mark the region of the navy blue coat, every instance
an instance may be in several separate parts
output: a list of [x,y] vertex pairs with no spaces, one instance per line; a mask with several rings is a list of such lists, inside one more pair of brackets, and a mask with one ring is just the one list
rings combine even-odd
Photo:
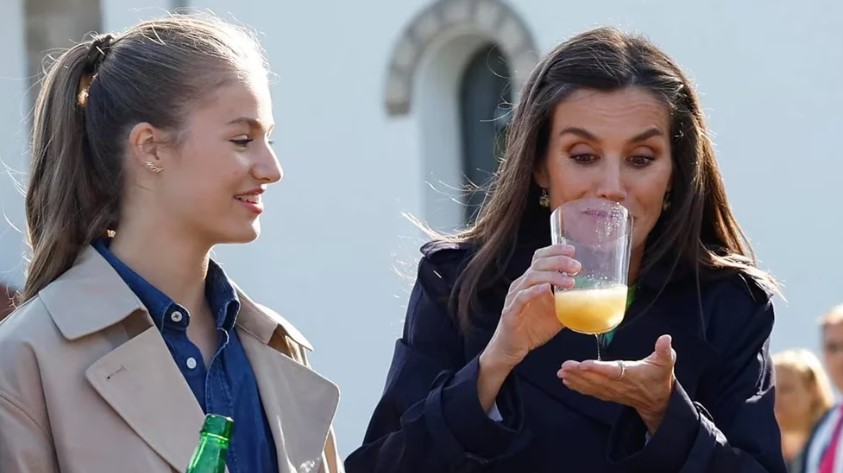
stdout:
[[773,415],[774,393],[768,342],[774,316],[770,295],[744,275],[697,280],[693,271],[669,271],[656,267],[638,281],[636,297],[603,356],[607,359],[639,360],[651,354],[658,336],[671,333],[677,356],[675,371],[678,380],[661,426],[646,443],[646,427],[633,409],[582,395],[565,387],[556,374],[563,361],[596,358],[595,338],[564,330],[547,344],[531,352],[507,379],[496,402],[505,420],[496,423],[481,408],[477,395],[478,357],[491,338],[501,312],[509,280],[519,277],[528,267],[534,250],[550,242],[541,240],[516,249],[503,281],[481,293],[482,306],[474,315],[479,321],[469,333],[461,331],[447,301],[456,279],[473,252],[471,245],[432,243],[425,246],[409,304],[403,335],[396,343],[385,389],[371,419],[363,445],[346,459],[347,473],[436,473],[480,471],[498,473],[581,473],[624,472],[673,473],[786,472],[781,452],[779,429]]

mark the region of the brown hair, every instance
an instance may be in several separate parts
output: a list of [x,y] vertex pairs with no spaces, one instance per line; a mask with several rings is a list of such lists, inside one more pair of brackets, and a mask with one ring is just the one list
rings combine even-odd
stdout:
[[824,413],[834,405],[834,398],[831,384],[820,362],[814,354],[804,349],[791,349],[773,355],[772,359],[774,367],[789,369],[798,374],[808,387],[813,396],[811,404],[811,425],[816,425]]
[[256,71],[267,72],[264,56],[258,44],[246,30],[209,15],[195,16],[175,15],[170,17],[141,23],[116,36],[101,35],[80,43],[60,55],[49,68],[36,101],[32,131],[30,181],[25,201],[28,237],[32,255],[22,296],[26,301],[71,267],[82,248],[118,225],[123,184],[124,152],[126,137],[135,124],[145,122],[171,133],[173,144],[178,144],[179,135],[189,109],[223,84],[246,77]]
[[582,33],[560,44],[537,65],[526,82],[515,108],[508,132],[504,158],[475,223],[464,231],[446,238],[452,241],[474,243],[478,250],[459,277],[453,295],[461,325],[465,328],[471,327],[470,314],[477,304],[478,292],[501,278],[515,245],[519,229],[529,225],[526,219],[549,218],[545,213],[527,211],[529,205],[539,205],[528,197],[539,195],[533,177],[534,170],[546,156],[551,124],[556,105],[576,90],[585,88],[604,91],[612,91],[631,86],[641,87],[661,98],[669,109],[673,171],[670,209],[664,212],[649,237],[641,272],[645,273],[660,261],[669,261],[673,268],[682,261],[693,268],[740,271],[753,277],[766,289],[777,290],[776,282],[770,276],[756,268],[754,253],[730,209],[721,176],[698,97],[690,81],[674,61],[648,40],[610,28],[599,28]]
[[7,285],[1,282],[0,283],[0,322],[16,308],[16,301],[18,293],[11,285]]

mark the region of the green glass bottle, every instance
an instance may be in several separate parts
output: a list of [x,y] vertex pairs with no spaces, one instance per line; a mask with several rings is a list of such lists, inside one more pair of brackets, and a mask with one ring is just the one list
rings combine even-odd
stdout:
[[207,414],[201,430],[199,443],[194,452],[188,467],[185,473],[224,473],[226,465],[226,459],[234,425],[233,419],[227,417],[213,414]]

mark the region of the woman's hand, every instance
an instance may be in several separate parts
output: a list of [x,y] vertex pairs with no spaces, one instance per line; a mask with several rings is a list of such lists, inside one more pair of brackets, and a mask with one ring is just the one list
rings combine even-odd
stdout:
[[677,354],[671,347],[671,337],[663,334],[656,342],[655,351],[645,359],[637,361],[603,361],[587,360],[582,362],[565,361],[557,374],[566,386],[582,394],[592,396],[602,400],[614,402],[634,408],[645,423],[651,435],[657,430],[667,409],[675,382],[674,368]]
[[488,411],[497,395],[504,380],[515,366],[522,361],[530,351],[546,343],[564,328],[556,317],[553,287],[571,288],[574,284],[573,276],[581,269],[580,263],[573,259],[574,248],[567,245],[553,245],[535,251],[532,263],[526,272],[511,284],[505,301],[503,310],[494,335],[480,356],[480,374],[478,380],[478,390],[482,406]]
[[581,268],[580,263],[572,258],[574,251],[573,247],[565,245],[553,245],[536,251],[531,265],[525,273],[511,284],[496,331],[484,352],[493,352],[498,359],[513,367],[520,363],[530,351],[544,344],[557,334],[563,327],[556,317],[553,287],[572,288],[575,283],[571,275],[575,275]]

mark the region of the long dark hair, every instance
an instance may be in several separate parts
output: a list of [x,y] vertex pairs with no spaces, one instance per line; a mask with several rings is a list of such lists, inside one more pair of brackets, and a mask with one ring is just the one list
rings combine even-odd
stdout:
[[611,91],[633,86],[644,88],[662,99],[670,111],[673,170],[670,209],[663,213],[649,237],[640,274],[645,274],[656,262],[665,261],[713,271],[732,270],[748,274],[766,288],[777,290],[775,279],[757,268],[754,253],[730,209],[721,175],[707,130],[699,99],[690,81],[674,61],[647,39],[627,34],[613,28],[597,28],[575,36],[557,46],[535,68],[526,82],[513,112],[503,161],[475,223],[464,231],[445,238],[459,242],[471,242],[477,251],[458,279],[453,295],[461,325],[471,327],[470,313],[477,306],[478,292],[500,279],[508,262],[519,230],[529,218],[547,218],[541,212],[527,212],[529,196],[535,196],[534,170],[546,156],[553,113],[557,104],[575,91],[583,88]]
[[216,87],[258,71],[266,73],[264,56],[253,36],[244,29],[209,15],[195,16],[175,15],[162,19],[144,22],[119,35],[99,35],[72,47],[55,60],[44,79],[36,102],[32,130],[30,179],[25,201],[28,237],[32,252],[22,299],[27,300],[71,267],[83,247],[117,227],[123,186],[124,143],[131,127],[144,121],[170,133],[176,145],[189,108],[210,95]]

